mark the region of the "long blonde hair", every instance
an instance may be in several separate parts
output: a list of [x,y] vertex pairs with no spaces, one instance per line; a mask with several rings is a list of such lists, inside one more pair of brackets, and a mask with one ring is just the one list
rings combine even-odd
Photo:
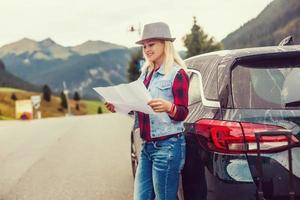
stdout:
[[[170,71],[174,63],[178,64],[180,68],[186,70],[187,68],[184,62],[175,49],[173,43],[170,41],[164,41],[164,62],[163,60],[164,68],[164,72],[166,76]],[[142,72],[147,70],[147,69],[151,71],[154,69],[154,63],[148,60],[143,50],[143,55],[145,59],[145,63],[143,65],[141,69]]]

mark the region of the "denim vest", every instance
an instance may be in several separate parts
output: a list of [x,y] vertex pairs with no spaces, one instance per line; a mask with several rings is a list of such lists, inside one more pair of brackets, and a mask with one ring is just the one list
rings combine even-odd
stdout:
[[[161,98],[169,101],[173,103],[174,99],[172,89],[173,82],[180,68],[178,65],[174,64],[171,69],[168,75],[165,77],[164,69],[163,65],[153,74],[150,82],[148,88],[148,90],[153,98]],[[153,138],[170,135],[172,134],[179,133],[184,131],[183,121],[175,121],[171,119],[167,113],[159,113],[155,114],[150,114],[149,116],[150,120],[151,138]],[[141,76],[138,78],[144,81],[146,74],[146,72],[142,72]],[[135,127],[138,127],[138,122],[137,115],[135,115]]]

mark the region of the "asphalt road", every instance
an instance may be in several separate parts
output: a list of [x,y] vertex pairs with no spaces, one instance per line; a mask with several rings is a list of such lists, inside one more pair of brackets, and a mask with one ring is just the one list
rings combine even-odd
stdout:
[[130,162],[130,131],[133,121],[130,117],[117,114],[104,114],[91,116],[55,118],[29,121],[0,121],[0,200],[100,200],[104,199],[115,200],[132,200],[133,184]]

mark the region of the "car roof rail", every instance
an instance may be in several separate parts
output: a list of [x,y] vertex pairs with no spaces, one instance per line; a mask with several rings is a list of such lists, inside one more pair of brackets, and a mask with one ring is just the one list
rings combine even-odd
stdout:
[[293,45],[294,44],[293,37],[294,36],[290,35],[286,37],[282,40],[281,41],[278,45],[279,46]]

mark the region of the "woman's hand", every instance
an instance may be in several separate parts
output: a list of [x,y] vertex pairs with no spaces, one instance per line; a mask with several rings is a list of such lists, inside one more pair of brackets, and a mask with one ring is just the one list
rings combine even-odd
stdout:
[[108,102],[105,102],[104,104],[109,111],[114,113],[115,111],[116,113],[114,105]]
[[169,112],[171,110],[172,104],[172,103],[166,100],[159,98],[155,98],[157,99],[152,99],[152,100],[148,102],[148,105],[156,112]]

